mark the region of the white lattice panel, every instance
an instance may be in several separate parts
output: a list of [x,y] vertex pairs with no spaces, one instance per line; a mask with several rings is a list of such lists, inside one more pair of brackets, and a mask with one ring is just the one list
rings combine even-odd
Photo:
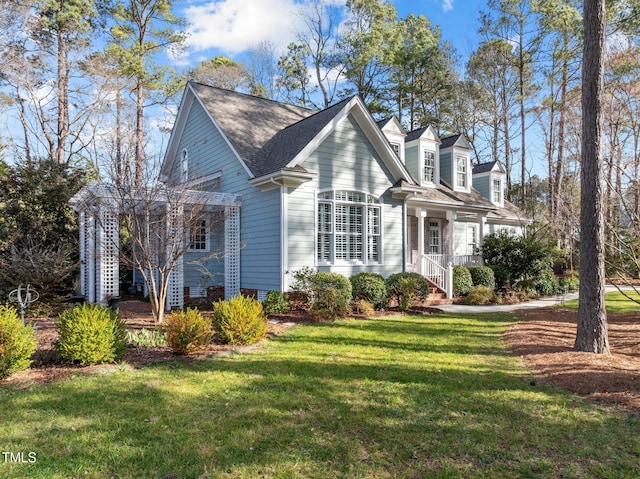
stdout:
[[240,294],[240,207],[227,207],[226,211],[225,228],[225,254],[224,258],[225,270],[225,300]]
[[168,285],[166,303],[167,311],[176,308],[183,309],[184,303],[183,257],[181,253],[182,243],[184,236],[183,231],[183,219],[184,211],[182,207],[170,207],[167,216],[167,253],[167,260],[175,263],[173,270],[168,279]]
[[119,239],[118,222],[118,216],[104,207],[99,210],[99,217],[96,227],[96,286],[95,302],[104,305],[108,304],[108,299],[119,296],[119,258],[118,243]]

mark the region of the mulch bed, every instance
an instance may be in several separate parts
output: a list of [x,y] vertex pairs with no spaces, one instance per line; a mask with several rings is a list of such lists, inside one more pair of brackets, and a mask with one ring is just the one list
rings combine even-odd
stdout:
[[514,324],[504,336],[515,354],[520,356],[534,375],[533,384],[537,381],[553,384],[605,404],[621,407],[640,413],[640,313],[608,314],[610,356],[573,351],[577,325],[577,312],[568,310],[538,309],[517,312],[528,319]]

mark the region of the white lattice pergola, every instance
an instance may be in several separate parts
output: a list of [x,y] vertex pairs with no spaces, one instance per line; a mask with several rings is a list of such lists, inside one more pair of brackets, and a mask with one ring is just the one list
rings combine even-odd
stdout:
[[[72,198],[72,205],[79,215],[80,281],[80,292],[87,301],[106,305],[110,298],[119,297],[119,216],[128,208],[139,208],[140,198],[149,198],[149,190],[141,190],[137,193],[126,192],[126,195],[112,186],[95,183],[84,188]],[[167,234],[184,236],[179,219],[190,206],[224,208],[224,283],[226,299],[238,295],[240,291],[240,201],[239,195],[179,189],[173,190],[166,188],[161,195],[154,191],[153,199],[155,212],[166,217]],[[169,284],[165,306],[167,310],[184,307],[184,272],[182,259],[178,258],[174,269],[169,278]],[[174,201],[179,194],[180,202]]]

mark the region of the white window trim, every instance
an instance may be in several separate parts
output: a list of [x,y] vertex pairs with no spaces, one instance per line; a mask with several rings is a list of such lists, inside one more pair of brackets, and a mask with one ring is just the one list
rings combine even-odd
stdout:
[[[455,174],[454,181],[455,189],[469,191],[469,169],[470,171],[469,159],[466,155],[456,154],[454,156],[454,170]],[[458,177],[460,172],[458,169],[459,160],[464,160],[464,185],[460,185],[458,181]]]
[[[381,265],[384,261],[383,251],[384,233],[383,205],[378,196],[359,190],[334,189],[318,190],[315,196],[315,249],[314,254],[316,266],[353,265]],[[364,215],[362,232],[361,236],[362,260],[354,259],[336,259],[336,244],[335,240],[336,234],[335,222],[336,216],[336,204],[353,205],[361,206]],[[331,217],[329,231],[325,232],[329,237],[329,261],[323,260],[318,257],[320,245],[319,240],[320,234],[318,216],[319,206],[323,203],[331,205],[330,213]],[[379,238],[378,245],[378,258],[375,260],[369,260],[369,241],[370,231],[369,210],[372,206],[378,209],[379,215],[379,234],[375,235]],[[365,202],[352,202],[334,199],[337,192],[357,193],[365,196]],[[331,198],[320,198],[320,196],[327,193],[331,193]],[[376,202],[369,202],[369,198],[373,198]]]
[[198,219],[198,223],[204,222],[205,236],[204,242],[205,244],[205,248],[192,248],[192,242],[191,237],[193,229],[202,227],[195,224],[189,225],[187,233],[188,251],[198,253],[205,253],[210,251],[211,241],[210,222],[207,218],[199,220]]
[[[438,153],[436,149],[430,148],[423,148],[421,155],[421,166],[422,184],[431,185],[436,185],[439,180],[439,168]],[[429,152],[433,154],[433,180],[426,180],[426,154]]]
[[180,169],[180,173],[181,180],[184,184],[188,181],[189,177],[188,151],[185,147],[184,147],[181,154]]
[[[493,203],[499,206],[504,206],[504,193],[503,182],[501,177],[493,176],[493,174],[490,178],[491,182],[490,184],[491,192],[491,198]],[[494,189],[495,185],[494,184],[495,182],[499,182],[499,199],[500,200],[496,201],[495,196],[496,191]]]

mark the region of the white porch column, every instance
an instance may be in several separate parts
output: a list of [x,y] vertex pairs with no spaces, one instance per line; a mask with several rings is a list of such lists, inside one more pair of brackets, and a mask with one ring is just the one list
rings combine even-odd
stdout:
[[448,234],[449,240],[446,254],[450,257],[449,261],[453,262],[454,260],[455,251],[454,247],[455,241],[454,236],[455,230],[454,225],[457,215],[455,211],[446,211],[446,218],[448,221]]
[[175,308],[180,309],[184,308],[184,271],[182,250],[182,242],[186,236],[183,231],[184,227],[184,209],[182,205],[173,206],[170,201],[167,205],[167,235],[166,254],[169,261],[176,261],[173,270],[167,279],[168,283],[167,294],[165,301],[165,310],[168,311]]
[[482,215],[479,214],[479,229],[478,248],[482,248],[484,242],[484,238],[487,233],[487,223],[486,225],[487,218],[486,214],[482,214]]
[[423,275],[425,274],[423,262],[423,258],[425,253],[425,219],[427,215],[427,211],[421,208],[416,208],[416,216],[418,219],[418,268],[419,268],[418,272]]
[[240,294],[240,207],[236,206],[228,206],[225,208],[224,243],[224,258],[225,280],[225,300]]

